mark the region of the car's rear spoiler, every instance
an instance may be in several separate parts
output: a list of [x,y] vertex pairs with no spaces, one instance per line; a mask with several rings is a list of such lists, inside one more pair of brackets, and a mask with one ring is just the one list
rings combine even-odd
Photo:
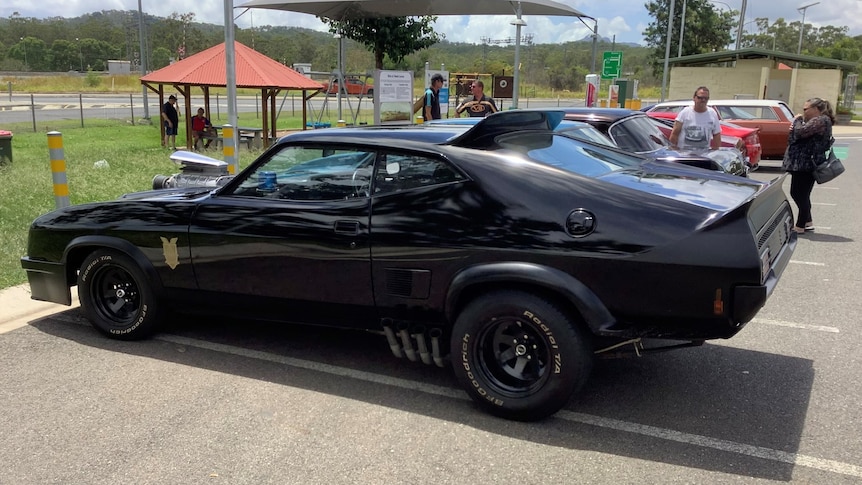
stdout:
[[485,118],[469,130],[447,142],[448,145],[469,148],[482,148],[491,144],[496,137],[502,134],[519,131],[530,130],[553,131],[562,121],[565,115],[564,111],[540,110],[511,110],[495,113]]

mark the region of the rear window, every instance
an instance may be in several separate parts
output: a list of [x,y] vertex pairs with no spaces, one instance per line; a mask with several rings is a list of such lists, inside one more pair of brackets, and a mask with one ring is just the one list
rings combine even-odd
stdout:
[[723,119],[739,119],[743,120],[752,119],[771,120],[775,121],[779,119],[772,108],[768,106],[716,106],[720,116]]
[[515,132],[497,137],[496,143],[499,147],[520,153],[532,160],[585,176],[592,177],[597,177],[614,171],[637,167],[644,162],[643,158],[611,148],[607,148],[586,142],[579,141],[563,135],[548,133],[519,133]]

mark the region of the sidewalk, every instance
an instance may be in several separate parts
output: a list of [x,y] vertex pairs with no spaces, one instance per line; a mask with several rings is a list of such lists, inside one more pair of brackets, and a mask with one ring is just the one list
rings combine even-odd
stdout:
[[77,292],[72,291],[72,306],[68,307],[64,305],[34,300],[31,297],[29,285],[23,284],[18,286],[0,289],[0,334],[10,331],[25,325],[30,321],[55,313],[67,310],[78,306]]
[[857,121],[853,120],[849,125],[833,125],[833,136],[862,136],[862,121]]

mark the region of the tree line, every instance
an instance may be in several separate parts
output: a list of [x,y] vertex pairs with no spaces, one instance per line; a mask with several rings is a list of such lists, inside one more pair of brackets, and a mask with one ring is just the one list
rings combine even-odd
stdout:
[[[14,14],[8,18],[0,18],[0,71],[54,72],[77,71],[105,71],[109,60],[128,60],[136,71],[140,63],[140,49],[138,12],[109,10],[92,13],[73,18],[38,19]],[[472,44],[447,41],[441,33],[438,43],[406,55],[403,49],[397,61],[388,55],[382,58],[383,68],[422,72],[427,61],[435,70],[443,63],[448,71],[499,75],[513,75],[514,44]],[[235,27],[236,40],[288,66],[294,63],[311,63],[313,71],[330,72],[337,67],[338,44],[332,33],[300,28],[263,25],[252,29]],[[224,41],[224,26],[196,22],[194,13],[173,14],[166,18],[152,16],[144,13],[142,19],[147,69],[154,70],[167,66],[170,62],[199,52]],[[591,39],[557,44],[521,43],[522,84],[531,84],[561,91],[583,91],[584,79],[593,64]],[[627,74],[647,84],[656,82],[649,70],[649,49],[640,46],[615,44],[600,38],[597,46],[598,66],[602,51],[613,49],[624,51],[624,67]],[[362,74],[372,71],[377,63],[374,54],[358,41],[346,39],[346,72]]]
[[[808,23],[803,26],[801,20],[789,21],[781,17],[771,22],[767,18],[743,19],[739,48],[756,48],[821,57],[858,63],[862,55],[862,36],[848,37],[848,27],[827,25],[818,27]],[[676,0],[674,9],[671,36],[671,57],[700,54],[736,48],[736,41],[739,28],[739,10],[725,10],[721,2],[713,3],[709,0],[685,0],[684,23],[682,1]],[[652,69],[655,74],[660,75],[667,45],[668,21],[670,14],[671,0],[652,0],[645,5],[653,20],[643,33],[648,47],[651,51]]]
[[[8,18],[0,19],[0,70],[40,72],[56,71],[105,71],[109,60],[128,60],[137,71],[141,58],[139,25],[143,23],[144,53],[149,71],[165,67],[171,62],[194,54],[224,41],[224,28],[219,25],[196,22],[194,13],[175,13],[165,18],[144,14],[139,24],[138,11],[109,10],[68,18],[37,19],[13,14]],[[612,43],[603,38],[598,39],[595,60],[590,38],[561,44],[538,44],[527,37],[521,48],[521,83],[561,91],[581,91],[593,65],[600,68],[602,51],[623,51],[623,77],[639,80],[642,86],[655,86],[661,82],[670,0],[653,0],[645,5],[654,19],[644,32],[646,46]],[[354,40],[347,39],[345,69],[348,73],[365,74],[381,64],[383,68],[422,72],[427,61],[436,70],[442,63],[449,72],[509,75],[513,74],[514,46],[510,44],[471,44],[446,41],[443,34],[433,34],[434,43],[409,53],[400,45],[393,56],[375,56],[359,33],[352,32]],[[294,63],[311,63],[313,71],[330,72],[337,67],[338,44],[333,34],[300,28],[265,25],[251,29],[235,28],[236,40],[288,66]],[[677,6],[674,13],[671,56],[696,54],[734,48],[739,12],[718,9],[707,0],[688,0],[681,49],[678,37],[682,20],[682,9]],[[822,26],[805,25],[801,53],[857,62],[862,56],[862,36],[848,37],[846,27]],[[741,47],[758,47],[796,53],[801,23],[780,18],[773,22],[760,18],[745,22]]]

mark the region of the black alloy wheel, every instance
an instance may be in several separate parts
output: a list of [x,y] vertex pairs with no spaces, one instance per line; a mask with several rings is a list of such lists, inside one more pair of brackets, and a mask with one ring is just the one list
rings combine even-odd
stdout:
[[492,414],[509,419],[527,421],[541,419],[559,411],[585,382],[592,368],[592,354],[588,335],[578,317],[569,315],[555,304],[537,295],[519,291],[497,291],[480,296],[465,307],[456,320],[451,339],[451,352],[453,367],[457,378],[474,401],[482,408]]
[[91,253],[82,263],[78,278],[79,299],[83,310],[95,328],[109,337],[124,340],[134,340],[144,338],[150,335],[156,330],[160,318],[159,306],[155,300],[153,291],[143,272],[130,257],[117,251],[104,249]]

